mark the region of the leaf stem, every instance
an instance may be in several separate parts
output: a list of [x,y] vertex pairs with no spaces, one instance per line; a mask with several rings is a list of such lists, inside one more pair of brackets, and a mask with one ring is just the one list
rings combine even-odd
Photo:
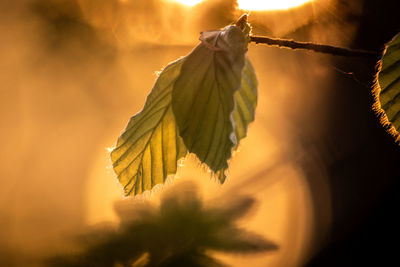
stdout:
[[324,53],[333,55],[337,56],[356,57],[371,57],[376,58],[382,54],[375,51],[362,50],[354,49],[339,47],[328,45],[318,44],[310,42],[302,42],[286,39],[272,38],[264,36],[259,36],[251,35],[250,38],[250,42],[265,44],[271,46],[285,47],[285,48],[310,50],[316,52]]

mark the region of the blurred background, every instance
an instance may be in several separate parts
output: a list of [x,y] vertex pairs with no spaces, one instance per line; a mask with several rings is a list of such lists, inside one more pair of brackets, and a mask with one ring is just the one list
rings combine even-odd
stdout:
[[187,54],[197,44],[200,31],[218,29],[233,22],[244,12],[250,12],[249,20],[255,34],[379,51],[400,29],[396,0],[316,0],[305,3],[288,3],[284,6],[266,5],[269,1],[209,0],[199,1],[144,0],[20,0],[0,2],[0,102],[0,266],[40,266],[41,259],[72,248],[71,237],[89,225],[119,221],[114,209],[115,202],[125,201],[158,203],[164,189],[186,181],[195,183],[205,202],[211,205],[234,196],[246,195],[255,200],[256,205],[248,215],[239,221],[240,226],[272,241],[279,246],[279,250],[249,256],[221,254],[215,256],[231,266],[354,266],[369,262],[378,264],[395,259],[396,246],[387,245],[399,237],[395,212],[399,200],[398,189],[400,149],[382,127],[371,108],[373,99],[370,88],[373,80],[377,59],[345,58],[250,44],[248,55],[254,66],[259,82],[259,97],[255,120],[231,162],[227,181],[221,187],[195,160],[188,158],[178,172],[176,179],[133,200],[125,199],[111,168],[107,148],[112,147],[131,116],[141,109],[159,71],[173,60]]

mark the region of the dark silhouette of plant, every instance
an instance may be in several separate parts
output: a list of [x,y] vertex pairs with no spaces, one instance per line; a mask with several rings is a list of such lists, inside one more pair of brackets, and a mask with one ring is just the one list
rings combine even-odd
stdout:
[[133,205],[129,200],[123,202],[116,210],[120,220],[119,228],[104,227],[91,232],[80,238],[80,244],[84,246],[83,252],[77,255],[59,256],[48,260],[49,266],[225,266],[210,255],[210,251],[215,251],[231,253],[250,253],[263,252],[277,249],[276,245],[253,233],[247,231],[236,226],[235,221],[244,216],[254,204],[254,200],[247,197],[236,197],[230,200],[228,204],[216,206],[205,206],[196,194],[196,188],[191,183],[179,187],[171,192],[165,194],[159,207],[146,203]]

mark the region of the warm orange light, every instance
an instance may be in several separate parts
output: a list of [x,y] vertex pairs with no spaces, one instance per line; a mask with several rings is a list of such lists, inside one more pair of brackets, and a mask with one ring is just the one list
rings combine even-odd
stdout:
[[255,0],[238,0],[239,9],[244,10],[255,10],[253,11],[260,10],[276,10],[287,9],[299,6],[303,4],[308,2],[312,2],[314,0],[269,0],[265,1]]
[[177,2],[187,6],[193,6],[199,4],[199,3],[205,1],[203,0],[171,0],[169,1],[176,2]]

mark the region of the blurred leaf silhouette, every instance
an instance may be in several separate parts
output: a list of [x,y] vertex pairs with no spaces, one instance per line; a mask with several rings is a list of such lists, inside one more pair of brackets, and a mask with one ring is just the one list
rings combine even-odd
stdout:
[[129,200],[121,202],[122,205],[116,206],[116,211],[120,219],[120,224],[118,228],[106,227],[92,231],[88,234],[80,238],[80,242],[85,248],[81,254],[55,257],[48,261],[48,266],[226,266],[209,255],[210,250],[229,253],[250,253],[263,252],[277,249],[276,245],[253,233],[247,231],[236,226],[235,221],[244,216],[254,204],[253,199],[245,197],[236,197],[229,201],[228,205],[209,206],[204,205],[196,193],[196,187],[191,183],[179,186],[172,192],[164,194],[159,208],[147,203],[133,205]]

